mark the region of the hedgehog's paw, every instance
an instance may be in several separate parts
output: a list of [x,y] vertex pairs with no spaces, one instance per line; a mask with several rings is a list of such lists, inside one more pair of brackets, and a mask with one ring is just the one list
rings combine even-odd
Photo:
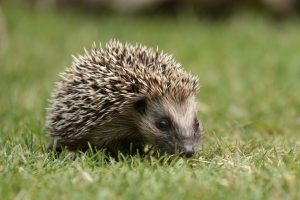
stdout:
[[136,143],[134,143],[126,141],[124,142],[120,142],[116,145],[112,145],[114,146],[109,148],[109,152],[111,156],[116,158],[121,154],[125,156],[134,156],[138,155],[143,156],[144,154],[144,149],[143,145]]
[[50,152],[54,152],[58,154],[59,154],[61,153],[63,149],[62,147],[57,140],[58,139],[52,138],[49,144],[47,149],[49,153]]

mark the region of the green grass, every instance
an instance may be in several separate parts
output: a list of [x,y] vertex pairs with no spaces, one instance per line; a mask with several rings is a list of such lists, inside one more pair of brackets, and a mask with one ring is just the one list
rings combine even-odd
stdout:
[[[292,19],[283,23],[277,24],[268,19],[249,14],[240,14],[222,22],[215,22],[196,18],[192,15],[180,14],[173,18],[169,16],[141,16],[112,14],[95,16],[87,16],[82,13],[45,10],[30,10],[7,3],[2,4],[2,9],[6,18],[7,39],[7,49],[0,59],[0,199],[190,199],[300,199],[300,56],[300,31],[299,20]],[[106,160],[101,152],[75,155],[65,151],[57,160],[53,155],[44,152],[47,141],[44,130],[45,107],[58,73],[71,63],[71,54],[83,53],[83,47],[90,47],[93,41],[104,43],[111,38],[117,38],[122,41],[139,42],[173,53],[186,69],[199,76],[202,86],[198,97],[199,105],[199,115],[204,123],[205,135],[202,148],[193,159],[176,158],[125,158],[120,161]]]

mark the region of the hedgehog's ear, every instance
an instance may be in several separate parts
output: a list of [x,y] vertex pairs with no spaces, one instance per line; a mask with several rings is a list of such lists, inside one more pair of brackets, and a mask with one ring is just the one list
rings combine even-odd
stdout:
[[145,114],[147,110],[147,101],[146,97],[140,97],[135,100],[133,105],[135,110],[141,114]]

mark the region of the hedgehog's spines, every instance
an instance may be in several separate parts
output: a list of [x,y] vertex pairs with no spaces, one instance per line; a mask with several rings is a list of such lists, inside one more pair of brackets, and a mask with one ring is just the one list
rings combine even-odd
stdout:
[[171,98],[182,100],[187,98],[195,94],[198,88],[198,78],[183,70],[180,64],[176,62],[173,56],[158,50],[158,46],[155,50],[140,44],[131,45],[127,43],[123,44],[114,39],[107,42],[103,48],[100,42],[99,49],[94,42],[90,51],[84,48],[85,55],[72,56],[73,60],[72,66],[60,74],[61,82],[57,83],[56,89],[52,95],[47,120],[47,129],[54,135],[62,136],[71,138],[74,136],[82,137],[94,127],[106,123],[114,118],[116,114],[125,112],[129,105],[136,99],[141,97],[154,98],[167,96]]

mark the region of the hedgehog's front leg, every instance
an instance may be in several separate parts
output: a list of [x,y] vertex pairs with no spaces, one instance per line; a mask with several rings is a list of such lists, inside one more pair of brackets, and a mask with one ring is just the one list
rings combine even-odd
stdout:
[[62,147],[58,141],[57,139],[53,138],[51,138],[51,140],[49,144],[48,143],[47,151],[49,152],[54,151],[54,152],[59,154],[60,153],[61,153],[63,148]]
[[113,143],[110,147],[107,148],[111,156],[117,158],[119,153],[120,153],[126,156],[130,155],[134,156],[140,154],[138,155],[143,155],[144,153],[144,146],[141,144],[140,143],[126,140],[120,140],[122,141],[117,141]]

